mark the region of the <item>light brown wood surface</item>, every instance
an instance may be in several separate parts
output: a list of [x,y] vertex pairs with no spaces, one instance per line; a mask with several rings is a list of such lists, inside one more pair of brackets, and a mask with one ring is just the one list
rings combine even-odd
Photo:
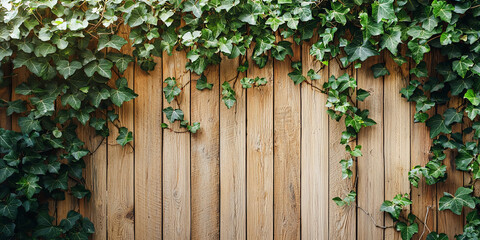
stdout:
[[[383,117],[384,111],[384,83],[383,78],[374,79],[372,71],[367,71],[372,65],[382,61],[381,56],[376,56],[368,59],[362,63],[362,70],[357,70],[357,75],[358,87],[370,92],[371,95],[363,102],[359,101],[357,106],[361,109],[368,109],[370,113],[369,117],[376,121],[376,125],[366,128],[358,134],[358,145],[362,146],[363,157],[358,158],[357,168],[358,180],[357,202],[358,206],[370,214],[378,225],[384,225],[384,213],[379,210],[384,200],[385,181],[385,169],[383,145],[384,141],[384,135],[383,131],[384,125]],[[361,240],[380,239],[384,238],[384,230],[376,227],[370,217],[359,208],[357,211],[357,238]]]
[[[423,222],[428,209],[427,227],[432,231],[447,232],[451,238],[463,229],[463,216],[457,216],[448,211],[438,212],[438,201],[445,192],[454,193],[457,187],[468,184],[466,176],[453,170],[456,151],[448,152],[445,162],[448,168],[449,180],[436,186],[428,186],[422,178],[417,189],[407,182],[407,172],[416,165],[424,166],[428,161],[431,142],[428,128],[422,123],[413,123],[414,106],[400,96],[399,90],[416,77],[408,74],[408,65],[415,66],[412,61],[399,68],[386,54],[370,59],[359,69],[341,67],[336,59],[323,68],[309,53],[311,44],[304,42],[301,46],[293,45],[294,56],[284,61],[275,61],[270,56],[267,65],[260,69],[249,59],[249,71],[237,75],[236,69],[245,59],[224,59],[219,66],[211,67],[205,72],[208,82],[214,84],[212,90],[197,91],[196,86],[198,76],[185,70],[187,60],[185,51],[173,51],[173,55],[155,59],[157,65],[154,71],[145,74],[136,63],[132,63],[123,75],[139,97],[116,110],[119,114],[118,127],[128,127],[136,139],[124,148],[117,143],[118,129],[109,123],[111,134],[106,140],[94,136],[94,130],[87,126],[77,130],[86,147],[94,153],[85,157],[86,169],[84,174],[86,185],[92,192],[91,201],[79,201],[68,195],[66,201],[50,202],[51,214],[58,224],[71,208],[79,211],[95,223],[96,232],[92,239],[385,239],[399,239],[399,234],[391,228],[385,230],[374,226],[370,214],[378,225],[393,225],[390,216],[379,211],[382,202],[400,193],[411,193],[413,205],[402,213],[404,217],[410,210]],[[377,125],[363,129],[354,143],[362,145],[363,156],[356,159],[358,164],[352,179],[342,179],[339,161],[347,155],[344,148],[339,142],[344,126],[344,118],[338,122],[330,119],[325,109],[326,95],[317,90],[332,75],[337,77],[346,72],[356,78],[359,87],[371,92],[371,96],[357,105],[362,109],[370,109],[370,118],[376,121]],[[178,123],[170,124],[162,112],[166,106],[183,109],[186,121],[201,123],[201,130],[195,134],[185,133]],[[290,61],[302,61],[304,76],[311,69],[317,70],[322,79],[296,86],[287,75],[292,71]],[[28,78],[28,72],[24,67],[12,71],[12,84],[8,90],[0,91],[1,98],[14,100],[28,98],[14,93],[13,89]],[[176,77],[179,87],[183,87],[181,95],[170,104],[166,102],[162,90],[163,80],[168,77]],[[335,197],[344,197],[354,186],[358,172],[358,201],[350,206],[338,207],[331,199]],[[227,80],[236,92],[237,103],[228,110],[222,100],[222,85]],[[243,89],[239,79],[246,77],[267,77],[268,85],[257,88]],[[369,67],[380,62],[385,63],[391,75],[374,79]],[[18,116],[6,117],[3,110],[0,126],[18,131]],[[440,59],[434,54],[426,54],[427,67],[431,73]],[[460,102],[453,102],[450,106],[439,107],[428,112],[432,116]],[[127,39],[129,29],[123,28],[119,32]],[[127,45],[121,51],[128,53],[133,50]],[[168,123],[171,129],[162,129],[161,123]],[[423,224],[419,222],[419,233],[423,232]],[[115,84],[116,74],[108,84]]]
[[[328,152],[328,116],[325,108],[326,96],[315,89],[321,87],[322,83],[317,80],[311,84],[317,88],[304,84],[302,85],[301,94],[302,115],[301,119],[302,123],[301,145],[301,232],[302,239],[328,239],[328,225],[329,227],[328,207],[330,199],[328,194],[329,186],[328,161],[329,157]],[[304,43],[302,47],[302,71],[305,76],[310,68],[318,70],[322,67],[318,62],[314,62],[314,58],[309,54],[310,48],[310,44]],[[323,67],[318,74],[322,76],[320,81],[325,81],[328,77],[328,67]]]
[[162,69],[162,59],[158,57],[154,59],[157,64],[154,70],[148,73],[141,70],[139,64],[136,65],[135,72],[134,91],[139,92],[144,92],[144,94],[140,95],[134,100],[135,114],[135,176],[135,239],[154,239],[159,238],[162,234],[162,161],[163,131],[161,127],[162,121],[163,98],[162,87],[163,78]]
[[[163,134],[163,202],[163,239],[189,239],[191,235],[191,193],[190,158],[191,154],[190,149],[190,133],[177,133],[166,129]],[[183,110],[184,115],[184,119],[190,121],[190,72],[185,70],[185,65],[187,61],[185,51],[173,51],[172,56],[168,56],[165,52],[163,56],[163,78],[175,77],[179,86],[185,86],[179,96],[170,104],[163,98],[164,107],[172,106],[175,109],[179,108]],[[163,120],[166,123],[175,131],[185,131],[180,128],[178,121],[172,125],[164,115]]]
[[[291,79],[288,77],[288,73],[292,71],[291,62],[296,62],[301,61],[301,47],[297,45],[293,47],[293,57],[284,61],[274,61],[274,164],[274,238],[289,240],[300,239],[300,190],[301,124],[301,103],[300,88],[292,83]],[[289,142],[284,140],[289,138]]]
[[[408,62],[400,66],[391,58],[389,54],[384,54],[385,65],[391,74],[383,76],[384,86],[384,134],[385,178],[385,200],[391,200],[398,194],[410,194],[410,183],[406,177],[411,168],[410,163],[410,148],[411,134],[410,129],[411,125],[410,116],[411,116],[409,103],[399,94],[399,90],[407,86],[409,82],[409,64]],[[392,239],[401,240],[400,233],[393,228],[385,229],[385,239]],[[394,221],[389,214],[385,214],[385,225],[388,226],[394,225]],[[401,215],[407,218],[409,211],[403,211]]]
[[[108,145],[107,150],[108,157],[107,164],[107,193],[108,197],[107,212],[107,232],[108,238],[116,239],[123,238],[130,239],[135,237],[134,228],[135,209],[134,196],[134,152],[135,140],[123,147],[117,143],[116,139],[118,136],[118,128],[109,123],[110,134],[107,140]],[[134,104],[132,100],[123,104],[122,107],[115,109],[119,116],[118,120],[116,124],[121,127],[125,127],[131,130],[134,129]],[[128,68],[122,76],[129,80],[127,85],[133,89],[134,85],[134,75],[135,71],[134,64],[130,63]],[[129,32],[128,27],[122,26],[119,31],[119,35],[128,40]],[[133,50],[129,44],[122,47],[122,51],[130,54]],[[110,83],[113,86],[116,79],[114,76]]]
[[232,70],[238,68],[241,58],[231,59],[223,57],[220,66],[220,85],[229,80],[232,87],[236,92],[236,104],[232,109],[228,109],[220,99],[220,181],[220,239],[246,239],[246,140],[246,91],[241,88],[240,79],[245,76],[245,73],[240,73],[237,77],[237,72]]
[[[342,133],[345,129],[344,117],[339,121],[329,118],[328,122],[329,136],[329,143],[328,147],[329,155],[329,183],[334,183],[329,185],[329,200],[335,197],[343,198],[352,190],[354,190],[356,177],[355,170],[355,163],[351,168],[353,174],[351,179],[343,179],[342,174],[342,168],[339,160],[351,158],[345,150],[345,146],[340,143]],[[356,236],[356,205],[352,204],[348,206],[339,207],[334,201],[328,201],[329,213],[329,239],[354,239]],[[325,77],[333,76],[337,78],[346,73],[355,78],[355,71],[352,65],[343,70],[338,61],[331,61],[329,65],[329,76],[325,75]],[[354,140],[351,145],[353,146],[356,141]],[[324,79],[323,82],[328,80]]]
[[246,176],[247,180],[247,239],[271,239],[273,236],[273,178],[273,141],[274,124],[273,107],[273,92],[274,88],[273,75],[273,60],[269,55],[269,59],[265,67],[261,69],[249,58],[249,68],[247,72],[247,77],[253,78],[258,77],[265,77],[269,83],[257,89],[251,88],[247,90],[247,135],[246,140],[247,170]]
[[220,122],[219,115],[219,92],[220,88],[219,79],[219,66],[212,66],[206,70],[205,75],[208,82],[213,84],[212,90],[205,89],[201,91],[196,89],[196,80],[200,77],[192,75],[191,106],[191,116],[192,122],[201,122],[201,130],[191,136],[191,188],[192,194],[191,198],[192,220],[192,239],[219,239],[219,229],[220,225],[219,210],[220,199],[219,188],[220,174],[219,163],[220,146],[219,137],[219,126]]

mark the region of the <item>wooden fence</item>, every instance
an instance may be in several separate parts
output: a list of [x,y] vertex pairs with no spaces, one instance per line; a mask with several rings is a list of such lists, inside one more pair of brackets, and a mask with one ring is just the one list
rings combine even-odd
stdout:
[[[291,70],[289,61],[269,61],[264,69],[259,69],[251,62],[246,77],[267,77],[269,83],[261,88],[244,90],[238,82],[234,84],[237,95],[237,104],[231,109],[227,109],[221,100],[221,83],[235,78],[239,59],[226,59],[218,66],[209,68],[206,73],[208,81],[214,85],[212,90],[199,91],[195,89],[197,76],[185,71],[186,56],[184,51],[156,59],[157,67],[149,75],[132,63],[124,75],[139,97],[118,109],[121,124],[134,132],[133,146],[120,147],[116,142],[117,130],[111,125],[112,135],[104,141],[88,128],[79,128],[79,133],[91,150],[99,146],[98,150],[87,159],[86,182],[93,194],[89,202],[77,201],[72,196],[55,204],[57,220],[63,218],[70,208],[79,210],[94,222],[96,230],[95,239],[357,239],[401,239],[393,228],[380,229],[374,225],[393,225],[390,217],[378,210],[385,199],[392,199],[397,193],[410,193],[413,204],[410,210],[424,222],[428,210],[427,227],[432,231],[447,232],[451,238],[463,230],[463,216],[457,216],[448,211],[438,212],[438,200],[445,191],[452,193],[463,184],[463,174],[453,170],[453,153],[448,153],[448,181],[434,186],[428,186],[422,181],[416,189],[409,184],[407,174],[411,167],[427,163],[431,139],[425,124],[413,124],[414,107],[400,97],[399,90],[409,82],[408,63],[400,69],[389,57],[379,56],[363,63],[362,69],[342,69],[336,60],[320,71],[322,79],[312,85],[319,86],[331,75],[338,76],[346,71],[358,80],[358,86],[372,93],[365,102],[359,102],[359,107],[370,109],[370,115],[378,124],[362,131],[356,141],[362,146],[363,157],[358,158],[358,167],[352,180],[342,180],[339,161],[347,155],[339,142],[344,124],[330,119],[325,109],[326,96],[307,84],[296,87],[287,75]],[[185,88],[177,100],[188,121],[201,123],[202,129],[197,134],[178,133],[160,128],[166,120],[161,110],[168,105],[162,94],[162,81],[167,77],[175,77]],[[319,68],[309,54],[309,45],[295,46],[293,61],[302,61],[304,75],[311,68]],[[358,201],[353,206],[339,207],[330,199],[336,196],[345,196],[355,184],[358,175]],[[369,67],[378,62],[385,62],[391,74],[381,78],[374,79]],[[16,71],[12,87],[25,80],[27,74],[22,68]],[[17,129],[16,119],[2,118],[1,126]],[[436,54],[430,54],[427,60],[430,70],[435,66]],[[4,90],[1,94],[4,98],[17,99],[18,95]],[[424,225],[419,223],[419,233],[424,231]],[[123,52],[131,52],[130,47],[124,47]]]

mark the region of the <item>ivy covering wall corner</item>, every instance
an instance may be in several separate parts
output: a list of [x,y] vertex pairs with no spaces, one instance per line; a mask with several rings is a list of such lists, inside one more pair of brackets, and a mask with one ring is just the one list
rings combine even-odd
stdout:
[[[415,188],[423,177],[428,185],[434,185],[447,179],[446,151],[456,151],[454,171],[464,171],[470,178],[456,192],[446,193],[439,200],[439,210],[461,215],[465,209],[472,209],[466,215],[464,232],[457,239],[480,239],[479,196],[474,194],[480,174],[479,144],[480,126],[480,0],[337,0],[325,1],[281,0],[127,0],[42,0],[36,1],[0,0],[0,60],[5,69],[27,68],[30,74],[27,80],[15,87],[15,93],[26,97],[12,101],[2,98],[0,106],[17,119],[18,131],[0,129],[0,239],[86,239],[95,232],[93,224],[79,213],[71,210],[67,217],[55,224],[49,210],[48,200],[63,200],[67,193],[79,199],[91,197],[83,178],[84,158],[96,149],[87,150],[77,134],[77,126],[82,125],[95,129],[96,134],[105,138],[110,134],[109,125],[118,131],[117,143],[125,147],[132,147],[133,133],[119,123],[117,108],[137,97],[123,74],[132,62],[148,73],[157,67],[154,58],[177,51],[185,51],[188,59],[185,69],[198,75],[195,91],[207,91],[213,87],[204,73],[208,66],[219,64],[223,56],[242,59],[237,73],[248,71],[247,50],[252,62],[262,68],[270,58],[282,61],[293,56],[292,44],[313,43],[309,52],[322,67],[336,60],[344,67],[362,68],[362,61],[381,54],[394,60],[399,66],[410,63],[409,73],[412,81],[397,93],[415,105],[415,122],[429,127],[433,142],[428,163],[423,166],[413,166],[407,177]],[[302,62],[292,62],[291,84],[306,84],[327,95],[326,110],[332,119],[344,122],[344,130],[338,144],[344,145],[349,159],[338,159],[344,179],[352,178],[357,161],[369,161],[362,156],[361,146],[353,143],[362,129],[377,124],[369,115],[369,110],[358,108],[357,103],[365,100],[371,93],[357,87],[356,79],[347,74],[323,79],[324,84],[320,89],[311,82],[320,80],[319,69],[302,70]],[[377,207],[390,214],[403,240],[424,234],[421,218],[402,211],[412,203],[407,193],[400,193]],[[229,109],[235,106],[237,93],[231,85],[240,84],[244,88],[259,88],[270,83],[265,77],[239,77],[222,83],[222,100]],[[169,122],[161,126],[176,132],[196,134],[202,123],[185,121],[183,110],[169,106],[162,110]],[[174,76],[165,76],[163,94],[168,103],[175,102],[185,86],[178,83]],[[338,206],[356,204],[356,188],[345,196],[333,196]],[[380,63],[370,67],[375,78],[387,75],[393,70]],[[442,62],[430,70],[424,57],[432,52],[439,55]],[[2,86],[10,86],[16,71],[0,71]],[[426,239],[446,239],[446,234],[430,232]],[[130,55],[120,51],[125,45],[134,49]],[[130,28],[129,37],[119,33],[122,28]],[[178,124],[184,131],[172,130],[171,124]],[[435,111],[435,107],[447,106],[445,112]]]

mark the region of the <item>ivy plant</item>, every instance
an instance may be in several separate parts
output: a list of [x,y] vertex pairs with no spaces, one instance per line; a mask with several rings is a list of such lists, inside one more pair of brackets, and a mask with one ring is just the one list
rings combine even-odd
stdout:
[[[213,87],[204,73],[208,66],[218,64],[223,57],[240,58],[242,63],[236,71],[245,72],[250,67],[245,57],[249,57],[255,65],[261,68],[271,59],[282,61],[293,56],[292,45],[310,41],[309,53],[318,63],[318,69],[310,69],[304,77],[301,64],[293,61],[290,76],[294,85],[306,84],[327,96],[326,108],[331,118],[345,123],[340,141],[349,157],[340,161],[343,178],[352,178],[357,161],[369,161],[362,158],[361,147],[355,144],[356,135],[364,128],[375,124],[367,109],[359,109],[356,104],[369,96],[369,92],[358,88],[355,79],[348,75],[334,76],[320,80],[319,70],[331,61],[337,61],[345,68],[360,68],[367,58],[381,55],[392,58],[399,66],[411,62],[409,85],[398,91],[406,100],[415,104],[415,124],[427,124],[433,142],[427,164],[413,167],[407,176],[415,188],[423,177],[428,185],[447,180],[446,151],[456,151],[454,171],[463,171],[471,179],[454,193],[446,193],[440,200],[440,210],[460,213],[464,207],[475,209],[467,216],[464,231],[458,239],[479,239],[478,196],[474,195],[475,185],[479,178],[480,103],[480,2],[476,0],[341,0],[323,1],[299,0],[182,0],[113,0],[109,1],[51,0],[27,1],[0,0],[0,60],[3,66],[0,76],[2,86],[10,86],[17,73],[8,68],[29,70],[29,77],[15,87],[15,93],[24,97],[0,101],[7,114],[16,116],[18,131],[0,129],[0,237],[54,239],[65,238],[86,239],[95,230],[89,220],[73,211],[56,225],[48,212],[48,200],[63,200],[68,193],[78,198],[87,198],[91,195],[85,187],[82,170],[85,166],[83,158],[91,153],[77,135],[79,125],[94,128],[97,135],[108,137],[112,128],[119,132],[117,143],[128,148],[134,134],[122,126],[118,116],[118,107],[138,96],[129,87],[128,67],[135,64],[146,72],[157,68],[155,58],[178,51],[185,51],[188,60],[185,69],[198,75],[196,90],[207,91]],[[179,85],[174,76],[165,76],[163,93],[169,105],[163,109],[167,120],[161,126],[181,134],[200,132],[200,123],[188,123],[177,100],[186,85]],[[400,195],[380,207],[391,214],[403,239],[409,239],[419,231],[415,216],[402,216],[401,209],[409,203],[408,196]],[[235,83],[245,88],[259,88],[270,83],[264,78],[254,76],[240,79],[236,78],[222,83],[222,100],[229,109],[236,104]],[[380,63],[372,67],[374,77],[379,78],[395,71]],[[335,197],[334,201],[340,205],[355,203],[355,186],[348,195]],[[443,55],[435,69],[427,69],[425,54]],[[444,239],[444,234],[431,232],[427,239]],[[312,81],[324,81],[322,88],[315,87]],[[445,112],[435,111],[438,106],[449,106]],[[174,125],[186,129],[178,132]],[[401,44],[407,51],[399,51]],[[455,106],[453,99],[462,103]]]

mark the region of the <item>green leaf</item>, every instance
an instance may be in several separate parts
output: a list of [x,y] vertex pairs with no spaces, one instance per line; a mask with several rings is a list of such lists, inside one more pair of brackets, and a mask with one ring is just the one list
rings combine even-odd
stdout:
[[366,97],[370,96],[370,93],[367,91],[363,89],[358,89],[357,92],[357,100],[362,101],[363,101],[367,98]]
[[390,75],[390,73],[383,63],[379,63],[372,66],[371,69],[373,72],[374,78],[376,78],[387,75]]
[[22,204],[22,202],[14,196],[16,195],[12,193],[7,197],[7,198],[5,202],[0,203],[0,216],[6,217],[13,220],[16,219],[17,215],[18,209]]
[[410,50],[410,54],[417,64],[418,64],[423,60],[424,54],[429,52],[430,51],[430,47],[427,43],[423,44],[419,44],[419,42],[415,41],[409,41],[407,45],[408,45],[408,49]]
[[211,90],[213,86],[213,84],[212,83],[208,83],[207,80],[206,76],[202,74],[198,80],[197,81],[196,85],[196,89],[201,90],[207,89]]
[[101,35],[98,41],[98,44],[97,51],[99,51],[105,48],[113,48],[120,51],[122,46],[123,46],[129,42],[122,37],[117,35]]
[[88,77],[92,77],[95,72],[96,72],[100,75],[106,78],[111,78],[112,74],[111,69],[113,67],[113,63],[110,61],[106,59],[99,59],[101,60],[89,62],[89,64],[85,66],[84,70],[86,74]]
[[468,99],[473,106],[478,106],[480,103],[480,93],[475,93],[473,89],[468,89],[464,96],[464,98]]
[[23,177],[17,182],[18,188],[18,190],[23,192],[28,199],[31,199],[35,193],[39,192],[41,188],[38,184],[39,179],[38,176],[32,175],[28,175]]
[[392,20],[396,19],[396,16],[394,10],[394,5],[393,7],[394,0],[377,0],[379,1],[375,1],[372,5],[372,10],[373,16],[377,17],[376,18],[376,21],[379,22],[383,20]]
[[34,52],[37,57],[46,57],[47,55],[55,53],[56,49],[56,47],[51,44],[47,43],[42,43],[38,45],[35,48]]
[[165,114],[167,119],[172,123],[173,123],[178,120],[179,121],[183,121],[184,117],[184,114],[182,110],[180,109],[174,109],[171,107],[166,107],[168,108],[164,108],[163,111]]
[[458,123],[462,122],[463,117],[463,113],[459,112],[452,108],[450,108],[446,110],[443,115],[445,119],[445,125],[449,126],[450,124],[454,123]]
[[445,121],[441,115],[437,114],[436,115],[427,120],[426,123],[427,126],[430,127],[430,137],[433,138],[437,136],[441,133],[443,133],[447,134],[451,133],[451,129],[445,124]]
[[132,56],[127,55],[118,53],[108,53],[108,56],[110,60],[114,63],[120,73],[123,74],[128,67],[129,63],[134,61],[132,60],[134,60]]
[[225,81],[222,85],[223,90],[222,91],[222,101],[224,102],[228,109],[229,109],[234,106],[234,105],[236,101],[235,92],[231,87],[228,81]]
[[311,69],[307,72],[307,76],[313,81],[314,80],[319,80],[321,78],[320,75],[319,75],[314,71],[316,70]]
[[307,79],[303,76],[301,71],[296,69],[292,72],[288,73],[288,76],[291,78],[295,85],[297,85],[301,83]]
[[389,34],[384,34],[382,35],[380,45],[381,49],[383,49],[387,48],[392,54],[396,55],[398,51],[398,48],[397,48],[400,43],[402,43],[401,38],[401,32],[399,31],[393,31]]
[[349,62],[353,62],[358,59],[362,60],[360,61],[365,61],[367,58],[372,56],[379,55],[378,51],[374,48],[374,47],[368,40],[364,41],[360,39],[356,38],[352,43],[348,44],[344,49],[348,57]]
[[20,99],[14,101],[8,102],[8,107],[6,111],[8,117],[14,113],[22,113],[26,111],[27,110],[26,106],[26,102]]
[[439,18],[448,23],[450,23],[452,16],[452,11],[456,8],[452,5],[447,3],[446,1],[442,0],[434,0],[431,4],[431,5],[433,8],[433,14],[434,12],[435,17],[439,17]]
[[468,56],[462,56],[460,60],[454,61],[452,65],[453,70],[454,70],[463,78],[465,78],[466,73],[468,72],[469,68],[473,66],[474,64],[469,58],[468,60]]
[[118,143],[122,146],[124,146],[129,142],[133,140],[133,133],[126,128],[124,127],[122,127],[118,129],[119,134],[116,140],[117,140],[117,144]]
[[195,122],[191,125],[188,125],[187,128],[188,131],[192,133],[196,133],[200,128],[200,124],[199,122]]
[[41,124],[40,126],[40,121],[33,118],[33,117],[31,114],[26,117],[21,117],[18,119],[18,123],[23,133],[29,134],[30,132],[35,131],[41,131],[42,129]]
[[463,206],[465,206],[473,209],[475,206],[475,201],[471,194],[473,190],[469,188],[459,187],[456,192],[455,195],[445,192],[443,197],[439,199],[439,210],[441,211],[447,209],[451,210],[451,211],[457,215],[460,215],[462,211]]
[[66,218],[62,220],[61,221],[59,226],[66,232],[72,229],[78,220],[80,220],[82,216],[78,213],[73,210],[70,210],[68,213]]
[[82,64],[80,62],[76,61],[68,62],[70,61],[65,60],[61,60],[56,63],[56,68],[59,73],[66,79],[67,79],[71,76],[78,70],[82,68]]
[[414,234],[418,233],[418,225],[419,224],[415,223],[408,225],[407,224],[403,222],[398,222],[395,229],[401,233],[402,240],[410,240],[413,236]]
[[428,234],[426,240],[448,240],[448,235],[444,234],[446,233],[442,233],[438,234],[437,232],[432,232]]
[[113,104],[114,103],[116,106],[120,107],[124,102],[129,101],[137,97],[138,95],[135,93],[134,93],[132,89],[125,87],[120,87],[122,88],[114,89],[110,89],[110,98]]

